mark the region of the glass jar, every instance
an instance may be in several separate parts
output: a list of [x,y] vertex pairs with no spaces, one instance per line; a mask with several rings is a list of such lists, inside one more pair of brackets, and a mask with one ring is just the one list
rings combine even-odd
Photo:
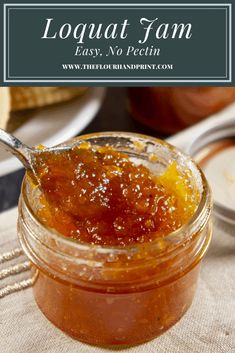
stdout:
[[230,103],[235,102],[235,87],[133,87],[128,89],[129,106],[129,111],[134,118],[144,124],[153,129],[166,134],[174,133],[194,124],[226,107]]
[[66,143],[66,145],[78,144],[85,139],[93,145],[111,145],[117,150],[127,153],[133,162],[145,164],[155,174],[162,173],[171,161],[176,161],[180,169],[191,171],[191,184],[197,188],[202,196],[196,212],[190,221],[179,229],[163,238],[157,238],[154,242],[121,247],[109,247],[81,243],[65,237],[41,223],[36,214],[37,209],[40,205],[40,190],[29,182],[27,177],[24,179],[19,203],[18,234],[23,248],[32,263],[32,270],[35,281],[33,288],[35,299],[40,309],[49,320],[64,332],[77,339],[95,345],[134,345],[150,340],[164,332],[181,318],[189,307],[194,296],[201,261],[205,254],[211,239],[211,197],[207,182],[203,174],[191,159],[167,143],[157,139],[141,135],[124,133],[102,133],[82,136]]

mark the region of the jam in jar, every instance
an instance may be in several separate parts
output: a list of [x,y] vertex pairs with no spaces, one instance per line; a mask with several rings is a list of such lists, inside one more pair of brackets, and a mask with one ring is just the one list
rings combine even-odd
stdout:
[[67,143],[73,149],[51,157],[44,152],[38,158],[37,163],[41,186],[35,185],[29,174],[25,176],[19,206],[18,232],[22,246],[32,262],[32,270],[35,281],[33,287],[35,299],[39,307],[48,319],[63,331],[75,338],[88,343],[98,345],[129,345],[141,343],[160,335],[180,319],[189,307],[194,296],[200,263],[210,242],[211,234],[211,198],[207,183],[202,173],[190,158],[163,141],[140,135],[124,133],[102,133],[82,136]]

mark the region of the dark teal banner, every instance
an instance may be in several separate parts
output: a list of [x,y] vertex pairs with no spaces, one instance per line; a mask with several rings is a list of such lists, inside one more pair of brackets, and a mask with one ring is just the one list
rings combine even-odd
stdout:
[[82,4],[75,3],[69,4],[53,3],[11,4],[6,2],[3,6],[3,51],[2,84],[7,85],[97,85],[144,85],[148,86],[155,85],[234,85],[232,78],[232,4],[176,4],[154,4],[90,3]]

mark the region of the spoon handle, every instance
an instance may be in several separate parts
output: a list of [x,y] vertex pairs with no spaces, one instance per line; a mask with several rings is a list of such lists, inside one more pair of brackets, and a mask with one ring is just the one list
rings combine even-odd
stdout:
[[22,163],[26,169],[31,169],[31,162],[30,164],[31,158],[31,149],[27,146],[25,145],[14,136],[1,129],[0,130],[0,144],[8,151],[15,155]]

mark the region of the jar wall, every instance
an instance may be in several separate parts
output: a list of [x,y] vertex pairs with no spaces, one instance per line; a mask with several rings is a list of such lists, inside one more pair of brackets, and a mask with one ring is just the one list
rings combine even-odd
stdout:
[[131,345],[141,343],[152,339],[163,333],[170,327],[180,319],[190,306],[194,296],[200,267],[200,262],[196,266],[183,276],[161,287],[155,288],[149,290],[131,293],[102,293],[86,290],[55,278],[44,272],[35,268],[37,272],[37,279],[33,287],[35,299],[39,307],[46,317],[56,326],[69,335],[81,341],[96,345]]
[[[62,236],[42,223],[36,216],[40,190],[24,180],[19,205],[18,234],[22,247],[33,265],[35,282],[33,288],[36,301],[40,309],[48,319],[64,332],[77,339],[91,344],[108,346],[113,345],[135,345],[152,339],[163,333],[183,316],[193,300],[201,261],[205,254],[211,239],[211,195],[205,178],[191,159],[163,141],[132,134],[121,134],[117,137],[114,133],[88,135],[84,137],[97,145],[109,144],[129,154],[132,158],[148,165],[150,170],[158,172],[173,160],[178,163],[179,168],[190,171],[190,182],[201,194],[201,201],[193,218],[176,231],[164,237],[159,237],[153,242],[138,244],[122,248],[97,246],[76,242]],[[157,160],[148,158],[153,152],[158,156]]]

